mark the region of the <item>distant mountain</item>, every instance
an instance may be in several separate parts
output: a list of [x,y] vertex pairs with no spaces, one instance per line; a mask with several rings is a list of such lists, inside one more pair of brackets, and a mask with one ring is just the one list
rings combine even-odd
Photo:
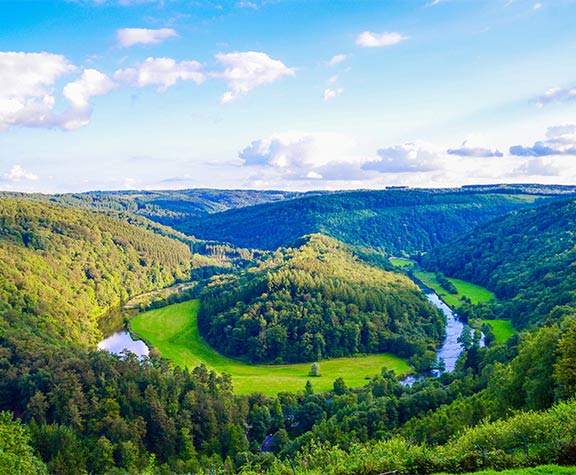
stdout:
[[460,278],[482,285],[495,292],[501,303],[496,309],[503,317],[512,319],[513,323],[520,328],[544,322],[555,310],[555,320],[568,313],[573,313],[576,309],[576,201],[572,200],[556,202],[533,209],[515,212],[489,223],[474,231],[436,248],[424,257],[423,264],[431,269],[438,269],[450,276]]
[[0,196],[13,197],[22,197],[100,211],[107,211],[126,212],[145,217],[159,223],[178,228],[181,223],[186,223],[198,217],[208,214],[265,203],[293,199],[305,196],[321,194],[325,192],[312,192],[306,193],[279,191],[196,189],[187,190],[141,191],[95,191],[83,193],[58,194],[54,195],[0,192]]
[[238,246],[271,249],[290,244],[301,236],[314,233],[322,233],[346,243],[399,255],[425,251],[473,229],[483,223],[514,210],[531,207],[548,199],[557,199],[557,193],[563,193],[570,190],[552,191],[541,188],[534,191],[501,186],[485,189],[352,191],[326,195],[312,196],[232,210],[178,223],[175,227],[182,232],[199,238],[228,242]]
[[299,241],[296,248],[283,248],[254,268],[237,275],[229,275],[213,281],[202,293],[198,328],[210,344],[224,354],[236,357],[243,357],[252,362],[283,363],[309,361],[367,353],[391,352],[404,357],[421,356],[429,350],[431,363],[436,359],[433,350],[443,335],[444,319],[427,300],[415,284],[404,275],[374,267],[357,257],[351,248],[333,239],[320,235],[313,235]]

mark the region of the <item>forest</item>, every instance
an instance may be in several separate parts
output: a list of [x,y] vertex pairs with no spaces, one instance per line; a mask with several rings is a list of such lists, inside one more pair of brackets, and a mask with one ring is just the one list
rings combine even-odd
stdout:
[[[304,197],[197,217],[193,226],[210,230],[237,214],[248,224],[270,210],[270,240],[254,235],[255,244],[240,248],[214,241],[203,241],[156,224],[127,210],[78,205],[25,195],[0,198],[0,473],[21,474],[287,474],[377,474],[394,471],[399,474],[466,473],[490,468],[500,470],[551,464],[576,466],[576,323],[573,274],[575,202],[560,189],[493,190],[361,192]],[[101,332],[97,325],[106,312],[135,296],[192,280],[201,303],[200,330],[212,346],[224,353],[255,362],[319,361],[337,355],[395,350],[422,370],[443,334],[443,319],[402,271],[394,271],[386,257],[408,254],[430,270],[485,286],[496,294],[498,300],[474,306],[462,301],[464,316],[511,319],[517,331],[508,341],[467,342],[454,372],[423,379],[408,387],[385,368],[360,387],[347,387],[343,379],[334,380],[331,392],[315,392],[315,375],[296,393],[236,395],[231,377],[203,367],[179,369],[155,351],[141,361],[131,353],[118,356],[95,350]],[[341,236],[310,234],[302,215],[323,217]],[[357,202],[373,208],[371,226],[357,226]],[[267,252],[254,250],[286,240],[285,247]],[[294,230],[287,234],[281,220],[291,215]],[[409,232],[399,223],[411,216]]]
[[204,288],[198,320],[200,332],[212,346],[227,355],[246,358],[252,363],[273,363],[277,364],[313,361],[362,353],[392,353],[405,358],[421,357],[428,352],[427,367],[434,363],[434,349],[443,336],[444,319],[426,299],[413,282],[401,275],[373,267],[355,257],[349,247],[323,235],[313,235],[304,239],[294,248],[279,249],[259,266],[237,275],[214,281]]

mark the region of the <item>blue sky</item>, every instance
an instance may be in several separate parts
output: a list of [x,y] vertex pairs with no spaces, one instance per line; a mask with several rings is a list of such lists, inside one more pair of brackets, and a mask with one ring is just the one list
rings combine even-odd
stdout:
[[84,191],[98,189],[168,189],[198,187],[226,188],[327,189],[378,188],[393,185],[439,187],[478,183],[529,182],[576,184],[576,0],[307,0],[193,1],[171,0],[119,0],[21,1],[0,1],[0,189],[51,192]]

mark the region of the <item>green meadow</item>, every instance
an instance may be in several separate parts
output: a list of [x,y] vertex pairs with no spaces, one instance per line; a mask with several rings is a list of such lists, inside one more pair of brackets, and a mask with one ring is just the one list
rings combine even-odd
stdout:
[[434,273],[418,270],[414,272],[414,276],[425,285],[435,291],[444,302],[452,308],[456,308],[461,302],[462,297],[466,297],[470,299],[473,304],[484,303],[495,299],[495,295],[486,288],[461,280],[452,278],[448,278],[455,286],[458,292],[457,294],[449,294],[437,281]]
[[495,336],[497,343],[505,342],[514,334],[516,333],[510,321],[508,320],[483,320],[483,322],[491,326]]
[[307,380],[311,381],[314,390],[318,392],[331,390],[335,379],[342,377],[349,387],[357,387],[366,384],[368,379],[380,373],[383,367],[401,374],[409,372],[410,368],[406,361],[393,355],[385,354],[333,359],[320,362],[321,377],[309,377],[310,363],[274,366],[264,365],[250,365],[223,356],[211,348],[199,334],[197,325],[198,299],[138,314],[131,320],[130,327],[133,332],[159,351],[161,355],[179,366],[191,368],[203,364],[219,373],[231,374],[236,394],[246,394],[260,392],[272,396],[279,392],[303,390]]

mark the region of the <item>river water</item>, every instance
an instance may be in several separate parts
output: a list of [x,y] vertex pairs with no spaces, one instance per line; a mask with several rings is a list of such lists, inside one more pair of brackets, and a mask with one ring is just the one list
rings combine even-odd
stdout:
[[140,357],[146,356],[149,354],[149,350],[146,344],[141,340],[134,340],[128,331],[124,330],[123,331],[119,331],[108,337],[98,343],[98,348],[114,354],[120,355],[123,351],[128,350]]

